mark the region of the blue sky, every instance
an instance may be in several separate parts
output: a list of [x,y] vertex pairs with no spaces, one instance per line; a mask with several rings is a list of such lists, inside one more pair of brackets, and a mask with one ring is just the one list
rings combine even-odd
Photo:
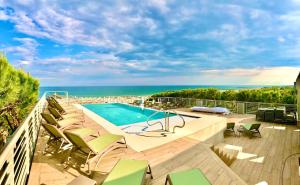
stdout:
[[74,0],[66,2],[57,0],[51,1],[17,0],[4,1],[0,0],[0,51],[4,51],[11,63],[18,68],[22,68],[38,78],[43,86],[80,85],[174,85],[178,84],[221,85],[241,84],[246,85],[273,85],[292,84],[300,70],[300,0],[285,1],[285,4],[278,1],[247,0],[243,1],[217,1],[207,0],[191,1],[185,0],[105,1],[86,1]]

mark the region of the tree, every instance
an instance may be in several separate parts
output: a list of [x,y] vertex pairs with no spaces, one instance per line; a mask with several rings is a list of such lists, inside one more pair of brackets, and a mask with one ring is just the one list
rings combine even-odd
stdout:
[[39,83],[38,81],[22,70],[15,69],[8,61],[4,55],[0,53],[0,138],[4,139],[3,135],[7,135],[7,131],[11,135],[18,127],[26,117],[37,101],[38,97]]

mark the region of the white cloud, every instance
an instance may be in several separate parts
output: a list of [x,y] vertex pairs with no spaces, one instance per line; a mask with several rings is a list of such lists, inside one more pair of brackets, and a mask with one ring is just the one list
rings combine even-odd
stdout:
[[300,4],[300,0],[291,0],[292,2],[296,4]]
[[32,62],[31,61],[21,60],[20,63],[22,65],[30,65]]
[[20,57],[20,60],[18,61],[18,65],[30,65],[35,60],[37,53],[37,48],[39,45],[39,43],[35,40],[31,38],[14,38],[14,40],[20,42],[21,44],[22,45],[8,47],[4,48],[4,51],[7,53]]
[[[81,9],[77,9],[65,10],[60,4],[50,3],[46,2],[41,2],[34,5],[29,2],[20,7],[20,3],[12,2],[7,2],[7,5],[15,9],[14,13],[10,15],[5,14],[1,10],[0,19],[10,20],[15,23],[16,29],[21,32],[36,37],[47,38],[60,43],[67,44],[78,44],[88,46],[98,46],[106,48],[119,49],[124,49],[124,47],[128,48],[130,44],[128,39],[125,34],[120,33],[119,31],[125,31],[134,27],[144,21],[143,17],[137,15],[117,14],[113,7],[102,12],[102,7],[97,7],[91,6],[87,3],[84,14],[83,16],[79,16]],[[149,19],[147,19],[146,24],[153,30],[155,27],[155,23]],[[89,9],[92,10],[97,17],[88,18]],[[117,26],[123,29],[116,29]]]
[[223,83],[228,84],[233,84],[238,80],[239,84],[250,85],[259,85],[257,84],[264,85],[292,85],[300,71],[300,66],[296,67],[286,67],[282,66],[284,67],[276,67],[256,68],[248,69],[240,68],[228,69],[206,70],[201,71],[201,74],[205,76],[212,77],[216,79],[218,79],[222,78]]
[[284,37],[280,36],[277,38],[278,42],[281,42],[282,43],[286,41]]
[[278,20],[280,21],[280,25],[278,27],[279,30],[285,32],[293,33],[294,32],[298,33],[299,31],[298,29],[300,25],[300,11],[291,11],[279,16]]
[[248,36],[248,31],[246,27],[230,24],[222,24],[217,29],[203,33],[187,36],[187,38],[193,39],[206,40],[214,40],[219,42],[223,42],[226,44],[235,44],[242,40],[247,38]]
[[76,61],[70,57],[51,57],[53,58],[39,59],[37,60],[37,64],[49,65],[64,64],[76,64]]
[[0,10],[0,20],[4,21],[9,19],[9,15],[8,17],[5,12]]
[[148,5],[151,6],[155,7],[156,8],[162,12],[162,13],[166,13],[170,10],[168,6],[168,0],[148,0]]
[[128,51],[133,49],[134,48],[133,44],[132,44],[129,42],[122,41],[121,43],[120,41],[120,47],[121,51]]

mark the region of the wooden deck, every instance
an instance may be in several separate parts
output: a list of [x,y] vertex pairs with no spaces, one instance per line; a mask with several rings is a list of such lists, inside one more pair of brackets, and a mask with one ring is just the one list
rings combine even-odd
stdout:
[[[291,126],[267,123],[263,123],[261,130],[262,138],[254,138],[250,139],[246,137],[226,137],[223,144],[225,148],[237,148],[241,150],[238,155],[238,159],[231,165],[231,169],[245,181],[250,184],[254,184],[264,181],[271,185],[300,185],[300,177],[298,174],[298,165],[299,167],[298,159],[300,156],[300,129],[295,126]],[[296,153],[299,153],[287,159],[282,179],[283,161],[289,156]]]
[[[209,147],[209,143],[204,143],[197,140],[200,136],[196,133],[176,140],[158,147],[141,152],[137,152],[129,148],[120,148],[111,152],[102,159],[99,165],[93,173],[92,178],[96,180],[100,185],[113,166],[120,158],[143,159],[148,160],[152,168],[154,179],[147,178],[146,184],[164,184],[166,176],[170,172],[193,168],[200,168],[212,184],[228,185],[239,184],[255,184],[259,182],[264,181],[271,185],[275,185],[279,184],[280,171],[282,162],[286,156],[296,152],[300,152],[300,133],[295,126],[285,126],[286,130],[282,130],[267,128],[272,124],[263,124],[262,133],[263,138],[256,138],[250,139],[244,136],[238,137],[225,137],[224,142],[217,144],[224,148],[238,148],[243,152],[240,152],[236,161],[229,168]],[[60,184],[66,184],[81,173],[78,167],[71,167],[64,169],[61,163],[65,157],[65,153],[43,155],[41,152],[45,144],[47,138],[40,133],[38,143],[33,162],[28,184],[32,185],[39,184],[45,184],[49,185]],[[296,157],[293,157],[287,161],[285,171],[283,184],[300,184],[297,167],[298,163]],[[106,131],[90,119],[86,118],[86,126],[104,133]],[[249,117],[237,115],[227,119],[231,121],[239,121]],[[253,156],[247,158],[244,156]],[[263,159],[262,163],[258,162]]]

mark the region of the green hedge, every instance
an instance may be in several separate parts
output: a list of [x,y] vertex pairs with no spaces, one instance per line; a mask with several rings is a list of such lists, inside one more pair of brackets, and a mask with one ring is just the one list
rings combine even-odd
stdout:
[[[12,65],[10,65],[8,61],[4,55],[0,53],[0,135],[3,136],[6,130],[11,135],[15,129],[20,125],[34,106],[38,99],[39,81],[33,78],[27,73],[22,70],[15,69]],[[13,107],[13,111],[7,111],[7,107]],[[7,118],[9,119],[10,124],[8,123]]]
[[212,88],[202,89],[204,88],[174,91],[164,92],[152,95],[152,97],[177,97],[190,98],[205,99],[222,100],[226,100],[230,101],[234,100],[238,101],[257,102],[275,103],[292,104],[296,104],[296,91],[294,87],[290,86],[284,87],[272,87],[256,89],[236,90],[220,90]]

